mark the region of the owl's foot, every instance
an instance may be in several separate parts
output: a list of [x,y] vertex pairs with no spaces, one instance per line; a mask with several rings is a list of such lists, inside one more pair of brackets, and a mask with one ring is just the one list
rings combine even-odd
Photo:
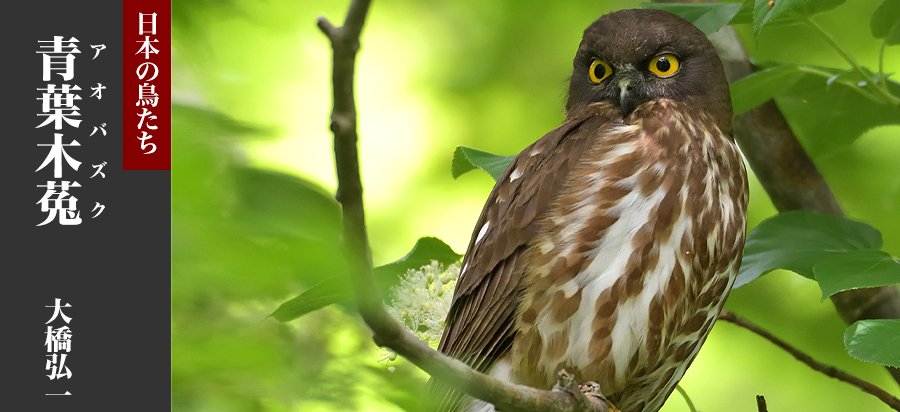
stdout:
[[599,383],[598,385],[596,382],[585,382],[587,383],[580,384],[579,388],[584,395],[590,398],[600,399],[601,400],[605,400],[605,398],[600,391]]
[[593,382],[589,382],[579,385],[575,383],[575,376],[562,368],[558,373],[558,380],[553,389],[555,391],[561,391],[569,393],[577,398],[581,397],[581,402],[586,402],[593,405],[595,408],[599,408],[601,403],[607,407],[608,412],[621,412],[618,408],[611,404],[602,394],[598,383]]
[[584,395],[590,399],[595,399],[602,402],[607,403],[609,412],[621,412],[617,407],[604,397],[600,390],[599,384],[595,382],[588,382],[579,385],[579,389]]

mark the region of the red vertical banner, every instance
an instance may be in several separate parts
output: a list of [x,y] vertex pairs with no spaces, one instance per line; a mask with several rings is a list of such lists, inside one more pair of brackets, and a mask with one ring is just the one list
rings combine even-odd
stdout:
[[123,81],[123,170],[171,170],[171,4],[169,0],[123,1],[124,48],[123,67],[124,72]]

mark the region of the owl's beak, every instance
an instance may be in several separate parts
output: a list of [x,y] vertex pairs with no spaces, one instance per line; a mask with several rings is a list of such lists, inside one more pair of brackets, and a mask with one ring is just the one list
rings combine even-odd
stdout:
[[631,113],[635,108],[637,104],[637,100],[635,94],[632,90],[636,82],[631,76],[626,75],[626,76],[619,79],[617,84],[620,90],[619,97],[619,104],[622,111],[623,117]]

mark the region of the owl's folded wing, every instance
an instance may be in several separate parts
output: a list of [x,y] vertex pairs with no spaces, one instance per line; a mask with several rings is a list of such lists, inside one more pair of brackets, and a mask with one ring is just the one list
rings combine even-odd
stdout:
[[[523,265],[528,244],[537,237],[540,224],[540,218],[549,208],[569,170],[584,154],[595,133],[611,120],[609,116],[600,116],[601,111],[572,118],[521,152],[498,180],[487,201],[473,233],[462,267],[439,350],[466,363],[480,372],[488,372],[495,362],[509,351],[515,332],[515,319],[517,306],[522,288]],[[457,410],[464,399],[463,395],[432,381],[430,399],[441,404],[437,409],[443,411]]]

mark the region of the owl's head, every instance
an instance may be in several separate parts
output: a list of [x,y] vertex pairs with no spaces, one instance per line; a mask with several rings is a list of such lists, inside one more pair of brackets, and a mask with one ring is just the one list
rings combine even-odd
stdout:
[[624,118],[641,104],[657,99],[665,98],[688,104],[712,115],[721,126],[730,127],[732,111],[728,85],[722,65],[713,46],[702,31],[686,20],[670,12],[652,9],[619,10],[602,16],[586,29],[573,62],[574,68],[570,81],[569,93],[566,110],[570,113],[594,102],[609,102],[621,108]]

